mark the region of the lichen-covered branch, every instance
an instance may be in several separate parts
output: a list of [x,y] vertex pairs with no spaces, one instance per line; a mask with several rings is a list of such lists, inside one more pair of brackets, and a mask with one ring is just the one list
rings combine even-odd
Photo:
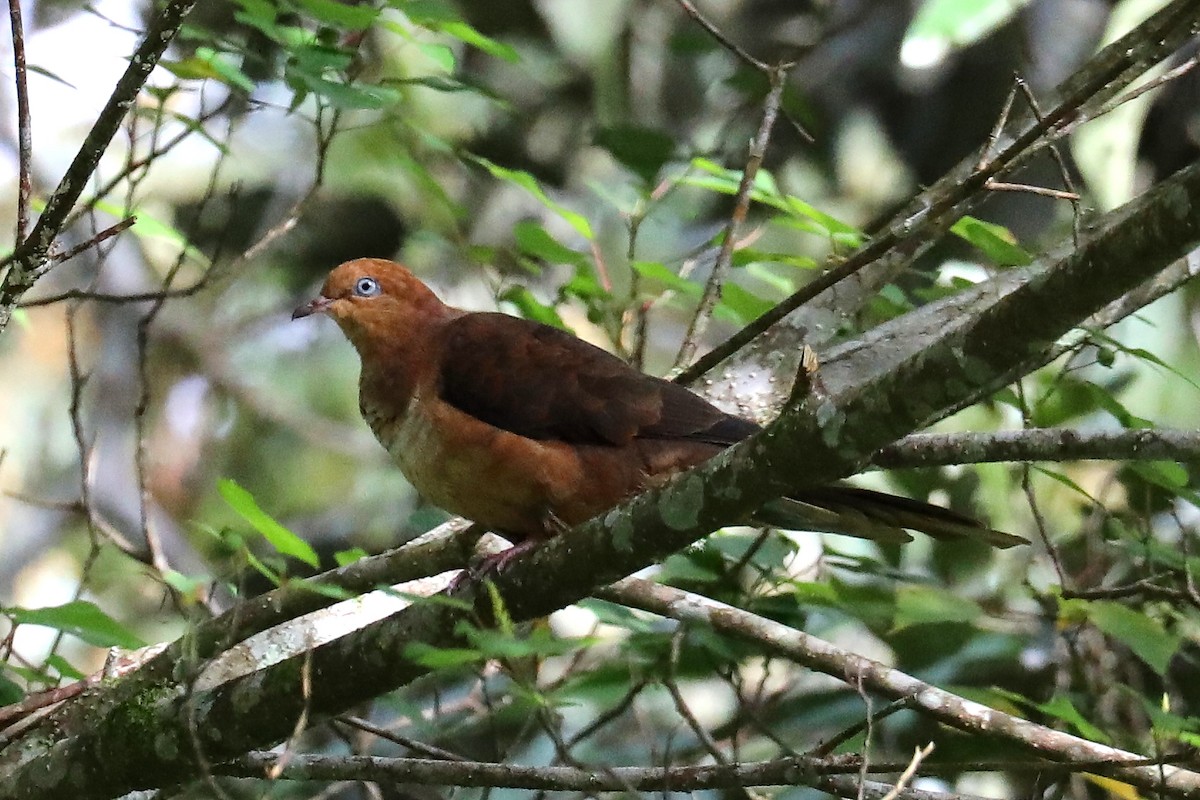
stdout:
[[907,468],[1008,461],[1128,460],[1134,459],[1200,460],[1200,431],[1177,429],[1142,429],[1083,432],[1066,428],[1038,428],[1008,431],[976,433],[912,434],[886,447],[872,458],[872,465],[884,468]]
[[[627,579],[602,592],[601,597],[683,621],[703,624],[725,633],[757,643],[769,651],[816,670],[894,698],[908,698],[910,705],[946,724],[962,730],[1020,744],[1052,760],[1062,762],[1087,761],[1087,770],[1109,775],[1146,790],[1181,796],[1200,792],[1200,773],[1165,764],[1146,764],[1143,756],[1103,745],[1005,713],[941,689],[888,666],[848,652],[818,638],[782,624],[708,598],[638,579]],[[1136,765],[1122,766],[1121,762],[1132,762]]]
[[[830,481],[855,471],[876,451],[921,426],[946,408],[1004,384],[1042,359],[1058,338],[1104,306],[1169,267],[1200,240],[1200,166],[1195,165],[1162,182],[1139,199],[1100,220],[1089,238],[1068,256],[1025,270],[1007,291],[993,297],[990,305],[944,329],[941,337],[913,353],[894,342],[880,342],[890,355],[855,382],[786,410],[769,429],[694,470],[514,561],[494,579],[513,619],[530,619],[564,606],[675,551],[719,527],[742,520],[765,501],[805,485]],[[456,622],[489,617],[486,594],[468,580],[456,595],[465,605],[425,601],[305,654],[203,691],[191,691],[189,663],[180,661],[99,691],[96,699],[61,711],[37,736],[53,730],[53,742],[32,736],[0,755],[0,798],[70,796],[96,798],[181,780],[196,772],[193,736],[208,762],[222,761],[287,737],[301,712],[320,719],[405,684],[426,670],[404,657],[410,641],[457,646]],[[299,689],[303,668],[311,669],[312,691],[306,697]]]

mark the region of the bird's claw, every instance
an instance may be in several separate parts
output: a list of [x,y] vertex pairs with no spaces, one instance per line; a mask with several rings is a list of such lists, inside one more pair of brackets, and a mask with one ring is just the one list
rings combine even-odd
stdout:
[[536,539],[528,539],[498,553],[491,553],[484,556],[477,562],[460,571],[453,579],[448,587],[447,592],[453,594],[462,586],[472,580],[477,581],[481,580],[489,575],[498,574],[507,567],[510,562],[527,552],[535,548],[539,543]]

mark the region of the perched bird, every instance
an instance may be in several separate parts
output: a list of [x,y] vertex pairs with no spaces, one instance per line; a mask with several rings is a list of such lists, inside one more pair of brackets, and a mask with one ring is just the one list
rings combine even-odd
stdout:
[[[682,386],[639,372],[615,356],[554,327],[498,313],[469,312],[446,305],[406,268],[390,261],[366,258],[343,263],[329,274],[319,297],[295,310],[293,320],[321,312],[334,318],[361,358],[360,411],[370,427],[413,486],[428,501],[500,533],[523,549],[603,512],[627,498],[709,458],[760,429],[756,424],[725,413]],[[843,485],[810,488],[768,504],[756,514],[755,521],[788,529],[827,531],[886,541],[910,541],[907,528],[941,538],[975,537],[999,548],[1027,542],[1022,538],[987,528],[972,518],[915,500]]]

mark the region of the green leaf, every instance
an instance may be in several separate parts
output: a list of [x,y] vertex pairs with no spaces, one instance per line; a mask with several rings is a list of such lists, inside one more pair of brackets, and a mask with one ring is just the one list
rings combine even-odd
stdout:
[[522,252],[550,263],[563,263],[578,266],[589,266],[589,261],[586,255],[563,245],[555,239],[539,224],[532,221],[527,220],[516,223],[513,230],[515,239]]
[[9,678],[6,674],[0,673],[0,707],[14,704],[20,701],[24,696],[24,692],[20,686]]
[[893,624],[893,632],[917,625],[943,623],[972,623],[982,615],[982,611],[978,605],[969,599],[936,587],[926,586],[901,586],[896,593],[896,609]]
[[1063,473],[1036,465],[1031,468],[1037,472],[1069,488],[1079,494],[1090,503],[1094,504],[1098,503],[1097,499],[1089,493],[1075,481]]
[[812,257],[791,253],[761,251],[750,248],[742,248],[734,251],[731,262],[734,267],[744,267],[756,264],[779,264],[807,270],[814,269],[819,266],[817,261]]
[[703,286],[698,282],[681,277],[659,262],[643,261],[633,261],[630,266],[643,277],[664,284],[667,288],[675,290],[688,296],[699,298],[703,293]]
[[412,642],[405,647],[403,655],[406,659],[431,669],[442,669],[451,668],[478,663],[485,660],[483,654],[477,650],[462,648],[438,648],[422,642]]
[[27,64],[28,71],[41,75],[68,87],[75,90],[79,88],[72,84],[51,71],[47,69],[34,64]]
[[390,5],[403,13],[414,24],[432,31],[441,32],[490,55],[515,63],[520,60],[519,55],[513,47],[486,36],[465,22],[452,7],[437,0],[388,0]]
[[146,645],[142,640],[91,602],[79,600],[58,606],[36,609],[6,608],[2,611],[16,624],[30,624],[53,628],[75,636],[97,647],[120,647],[128,649],[136,649]]
[[445,23],[457,21],[461,18],[451,6],[439,0],[389,0],[389,5],[404,13],[410,21],[422,27],[432,28]]
[[566,654],[595,642],[591,639],[559,638],[546,628],[533,628],[527,636],[521,637],[496,629],[480,629],[469,626],[463,626],[463,632],[471,643],[485,658],[512,659],[525,658],[533,656],[544,657]]
[[207,578],[193,578],[172,569],[167,569],[160,575],[163,581],[182,596],[192,601],[198,600],[208,582]]
[[258,505],[251,494],[231,479],[221,479],[218,483],[219,492],[228,505],[265,538],[278,553],[295,558],[315,568],[319,566],[319,557],[310,545],[266,513]]
[[328,80],[315,72],[297,65],[291,65],[287,71],[288,77],[297,80],[307,89],[323,98],[336,108],[345,109],[364,109],[377,110],[396,104],[402,96],[398,89],[386,86],[336,82]]
[[468,159],[483,167],[497,179],[511,183],[525,190],[545,207],[566,221],[582,236],[590,241],[595,238],[589,223],[584,216],[568,209],[549,198],[533,176],[529,172],[504,168],[482,157],[467,154]]
[[369,554],[361,547],[355,547],[349,549],[338,551],[334,553],[334,557],[335,561],[339,567],[345,566],[351,564],[368,557]]
[[1135,654],[1160,675],[1164,675],[1170,660],[1181,644],[1181,636],[1167,632],[1159,621],[1117,602],[1104,600],[1089,602],[1087,608],[1088,617],[1101,631],[1128,646]]
[[731,281],[723,284],[721,288],[721,304],[733,312],[741,324],[748,324],[775,306],[772,302],[756,295],[736,283]]
[[1189,483],[1189,472],[1181,463],[1169,461],[1141,461],[1129,463],[1128,468],[1148,482],[1158,486],[1166,491],[1174,493],[1186,489]]
[[[1188,375],[1165,361],[1153,353],[1143,348],[1128,347],[1117,340],[1098,330],[1087,329],[1089,338],[1098,342],[1102,342],[1114,350],[1118,351],[1166,370],[1182,379],[1195,389],[1200,390],[1200,385]],[[1097,358],[1103,362],[1102,357],[1098,354]]]
[[1085,737],[1094,741],[1106,744],[1111,743],[1111,739],[1099,728],[1086,719],[1075,707],[1069,698],[1063,695],[1057,695],[1048,702],[1035,705],[1038,710],[1072,725]]
[[84,673],[77,669],[73,665],[60,655],[56,654],[50,654],[45,663],[59,673],[58,674],[70,680],[82,680],[87,677]]
[[253,91],[254,83],[229,56],[207,47],[198,47],[195,52],[195,59],[206,62],[213,73],[213,77],[232,87],[239,88],[248,93]]
[[964,216],[951,227],[952,232],[977,248],[992,261],[1001,266],[1024,266],[1033,262],[1033,256],[1018,245],[1015,237],[1008,229],[1000,225],[986,222],[969,216]]
[[952,49],[961,48],[980,40],[1004,24],[1030,0],[924,0],[905,33],[901,49],[901,57],[905,64],[913,66],[927,66],[938,62]]
[[525,318],[565,330],[568,328],[552,305],[543,304],[526,288],[522,286],[511,286],[503,291],[499,296],[499,300],[509,302],[516,306],[520,313]]
[[[860,230],[825,213],[797,197],[781,192],[770,171],[759,169],[751,193],[751,198],[790,215],[802,224],[800,229],[833,237],[836,241],[855,246],[865,238]],[[708,189],[726,194],[735,194],[740,190],[741,172],[724,168],[708,159],[696,158],[691,161],[691,168],[707,174],[701,175],[686,174],[679,179],[680,183]]]
[[1105,410],[1120,422],[1124,428],[1148,428],[1154,426],[1151,421],[1133,414],[1121,403],[1117,400],[1113,393],[1104,387],[1095,384],[1091,382],[1082,382],[1081,387],[1086,394],[1091,397],[1096,406]]
[[[141,209],[134,209],[135,222],[129,230],[140,239],[166,241],[177,247],[193,261],[203,266],[208,266],[210,262],[203,252],[192,246],[182,232]],[[129,209],[108,201],[99,199],[93,202],[95,208],[118,219],[122,219],[129,215]]]
[[440,24],[435,29],[459,40],[487,54],[515,64],[520,61],[520,57],[516,50],[510,45],[500,42],[485,35],[461,20]]
[[657,579],[663,583],[674,584],[682,582],[704,584],[714,583],[722,578],[721,573],[702,564],[698,559],[693,557],[694,553],[678,553],[670,556],[661,564],[661,571]]
[[335,0],[292,0],[319,22],[346,30],[365,30],[375,21],[379,14],[379,10],[371,5],[354,5],[342,3]]
[[650,633],[660,628],[654,619],[648,617],[642,612],[637,612],[629,608],[606,601],[593,598],[586,598],[575,604],[582,608],[595,614],[599,622],[639,633]]
[[675,142],[670,136],[658,130],[630,125],[621,125],[598,129],[594,137],[595,143],[607,151],[619,162],[631,170],[647,183],[652,183],[656,178],[660,169],[670,160],[675,149]]

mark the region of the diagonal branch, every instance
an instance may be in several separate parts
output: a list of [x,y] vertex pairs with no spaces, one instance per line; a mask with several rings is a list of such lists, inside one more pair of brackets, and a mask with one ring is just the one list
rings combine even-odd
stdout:
[[6,328],[13,308],[20,298],[49,267],[48,254],[64,223],[95,170],[100,159],[154,68],[178,32],[184,18],[197,0],[169,0],[148,27],[140,45],[130,59],[129,65],[117,83],[112,94],[50,198],[27,239],[20,243],[8,263],[8,270],[0,280],[0,333]]
[[[493,581],[513,620],[531,619],[579,600],[595,588],[636,571],[724,525],[740,521],[766,501],[807,485],[829,482],[857,470],[877,450],[916,429],[947,408],[989,392],[1039,363],[1061,336],[1102,307],[1161,272],[1200,241],[1200,165],[1192,165],[1101,220],[1077,250],[1060,259],[1024,270],[990,305],[945,328],[940,337],[913,353],[899,347],[897,358],[826,395],[807,398],[762,432],[710,461],[511,562]],[[415,603],[388,618],[258,672],[204,690],[188,691],[178,676],[162,669],[135,675],[59,713],[52,719],[53,743],[32,743],[20,751],[24,760],[0,780],[0,798],[76,796],[84,800],[182,780],[195,772],[189,742],[198,735],[209,762],[221,761],[286,737],[296,716],[307,708],[314,719],[339,713],[353,705],[403,685],[428,671],[404,656],[409,643],[419,641],[438,646],[462,646],[455,626],[460,620],[489,618],[492,606],[484,592],[476,609],[442,601]],[[308,698],[299,691],[305,659],[311,659],[313,686]],[[467,580],[453,599],[475,601],[479,585]],[[875,346],[896,350],[896,343],[883,341]],[[1014,345],[1013,331],[1024,338]]]
[[[774,653],[842,680],[850,680],[892,698],[905,698],[917,709],[952,727],[1019,744],[1059,762],[1087,761],[1087,769],[1118,778],[1140,788],[1177,795],[1194,794],[1200,790],[1200,773],[1165,764],[1146,764],[1143,756],[1086,740],[988,707],[953,694],[880,663],[840,649],[809,634],[743,610],[692,593],[638,579],[626,579],[602,592],[603,598],[686,622],[705,624],[721,632],[752,641]],[[1110,766],[1097,769],[1096,762]],[[1120,763],[1133,761],[1135,765],[1124,766]]]
[[986,196],[986,182],[1012,170],[1039,149],[1035,146],[1058,129],[1106,101],[1145,72],[1148,67],[1164,59],[1191,38],[1200,13],[1198,0],[1176,0],[1101,52],[1056,91],[1056,100],[1039,118],[1018,117],[996,138],[1000,149],[980,166],[978,154],[971,154],[935,184],[919,195],[895,216],[876,235],[836,267],[825,272],[696,361],[675,378],[681,383],[690,383],[739,350],[794,311],[842,281],[886,257],[904,263]]

